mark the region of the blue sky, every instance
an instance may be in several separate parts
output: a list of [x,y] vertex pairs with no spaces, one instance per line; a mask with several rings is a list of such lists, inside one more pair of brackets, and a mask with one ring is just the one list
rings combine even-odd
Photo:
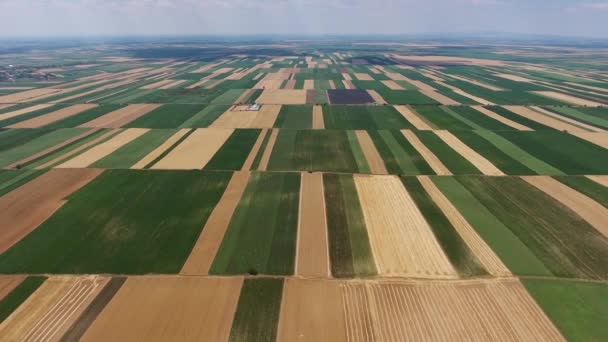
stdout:
[[521,0],[0,0],[0,36],[102,35],[183,34],[249,34],[266,33],[289,34],[398,34],[496,32],[567,35],[608,38],[608,1],[540,0],[527,1]]

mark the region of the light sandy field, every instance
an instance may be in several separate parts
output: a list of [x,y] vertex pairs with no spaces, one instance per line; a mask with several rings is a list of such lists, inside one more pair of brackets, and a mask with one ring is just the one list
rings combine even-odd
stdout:
[[608,89],[599,87],[592,86],[584,84],[582,84],[571,82],[565,82],[566,84],[587,89],[598,91],[603,93],[608,92]]
[[188,128],[183,128],[178,131],[174,134],[168,139],[155,149],[148,154],[143,158],[131,167],[131,169],[142,169],[151,162],[157,158],[164,152],[173,145],[187,133],[191,130]]
[[17,104],[6,103],[4,104],[0,104],[0,110],[3,109],[10,108],[8,107],[14,106]]
[[120,129],[107,130],[108,131],[93,139],[66,153],[64,153],[53,159],[43,164],[37,166],[36,169],[45,169],[53,166],[61,162],[66,160],[71,157],[78,154],[83,151],[95,145],[116,134],[122,130]]
[[355,131],[356,136],[366,160],[372,174],[388,174],[385,164],[376,147],[372,140],[367,131],[361,130]]
[[449,76],[455,79],[463,81],[484,88],[494,91],[503,91],[504,89],[485,83],[476,80],[461,76],[452,74],[449,74]]
[[395,105],[394,108],[409,122],[418,130],[433,130],[433,128],[416,113],[412,108],[405,105]]
[[206,78],[204,78],[184,88],[187,89],[192,89],[203,85],[209,83],[207,82],[211,82],[210,79]]
[[367,91],[370,96],[371,96],[375,103],[382,105],[387,104],[387,103],[382,97],[376,90],[368,89]]
[[393,80],[383,80],[382,83],[390,89],[393,90],[404,90],[405,88],[398,84]]
[[258,167],[259,172],[260,171],[266,171],[270,158],[273,149],[276,142],[279,130],[277,129],[272,129],[270,134],[269,139],[261,157]]
[[545,176],[522,176],[521,178],[530,184],[539,189],[565,206],[573,211],[586,221],[597,229],[604,236],[608,237],[608,209],[599,203],[585,195],[551,177]]
[[570,133],[577,132],[589,132],[584,129],[575,125],[559,120],[555,118],[536,111],[528,107],[520,106],[502,106],[505,108],[514,113],[526,118],[537,122],[552,128],[563,131],[565,130]]
[[190,275],[207,275],[219,248],[222,242],[233,214],[243,194],[250,177],[250,172],[246,171],[236,171],[233,175],[227,187],[218,203],[211,213],[205,225],[188,258],[182,268],[179,274]]
[[335,84],[333,80],[329,80],[329,89],[336,89],[336,88]]
[[608,149],[608,133],[590,132],[585,132],[580,131],[576,132],[568,132],[571,134],[585,140],[595,144],[604,148]]
[[440,160],[433,152],[426,147],[412,131],[408,130],[401,130],[401,132],[409,143],[416,149],[437,175],[453,175],[450,171]]
[[57,276],[48,279],[14,312],[0,326],[0,334],[7,341],[59,341],[64,334],[95,297],[110,278],[96,276],[78,277],[71,277]]
[[50,170],[18,188],[0,197],[0,218],[3,228],[0,232],[0,252],[1,254],[36,228],[65,203],[65,197],[84,186],[100,174],[103,170],[91,169],[73,169],[69,170]]
[[6,127],[13,128],[36,128],[41,127],[54,122],[77,114],[90,109],[97,107],[97,104],[78,104],[63,108],[53,112],[46,114],[8,126]]
[[558,120],[567,122],[584,129],[585,130],[595,132],[602,132],[606,133],[607,131],[601,128],[596,127],[576,120],[566,116],[557,114],[540,107],[536,106],[530,106],[530,108],[540,113],[557,119]]
[[201,128],[194,132],[167,155],[162,159],[151,167],[151,169],[202,169],[225,142],[233,132],[233,129],[219,129]]
[[51,104],[39,104],[9,112],[2,114],[0,114],[0,120],[3,120],[15,117],[29,113],[35,111],[50,107],[53,105]]
[[172,83],[174,80],[169,79],[166,79],[153,83],[145,85],[139,89],[158,89],[164,85]]
[[582,106],[600,106],[605,105],[602,103],[585,99],[570,95],[553,91],[534,91],[533,93],[559,100],[564,102]]
[[510,74],[502,73],[498,73],[493,75],[499,77],[506,79],[517,82],[534,83],[534,81],[530,79],[521,76]]
[[187,81],[185,80],[174,80],[173,82],[166,84],[158,88],[159,89],[163,90],[172,88],[177,86]]
[[340,295],[339,283],[335,281],[330,281],[306,279],[299,279],[287,278],[284,284],[276,342],[307,341],[313,342],[324,341],[340,342],[347,340],[344,318],[342,312],[342,301]]
[[221,62],[209,64],[203,66],[191,72],[192,73],[204,73],[208,71],[208,70],[217,66],[225,62],[226,61],[221,61]]
[[298,224],[298,231],[296,255],[295,270],[295,275],[314,277],[330,277],[330,265],[328,245],[327,227],[323,179],[322,173],[315,173],[301,172],[301,181]]
[[20,165],[22,165],[38,158],[46,155],[60,149],[65,146],[70,144],[76,141],[84,138],[100,130],[98,129],[91,129],[86,131],[81,134],[63,141],[60,143],[43,150],[11,164],[6,167],[8,169],[16,168]]
[[443,105],[459,105],[460,103],[440,93],[435,90],[429,89],[421,89],[420,92]]
[[355,175],[354,178],[362,209],[377,270],[380,275],[385,276],[432,278],[456,278],[457,274],[436,239],[431,229],[411,197],[397,176],[369,176]]
[[53,94],[58,93],[63,91],[62,89],[46,88],[39,88],[37,89],[33,89],[7,95],[0,96],[0,103],[13,103],[24,102],[30,100],[38,99],[49,96]]
[[16,276],[0,275],[0,301],[2,301],[6,295],[7,295],[17,287],[26,277],[27,276],[22,276],[20,275]]
[[281,109],[281,105],[264,105],[257,111],[239,110],[242,108],[236,107],[232,107],[215,120],[209,127],[212,128],[272,128],[276,120]]
[[256,157],[257,156],[265,138],[268,133],[269,129],[262,129],[247,158],[243,164],[241,170],[246,171],[252,170],[251,169]]
[[249,98],[254,91],[254,89],[247,89],[232,103],[236,105],[242,104],[247,98]]
[[260,104],[285,104],[283,105],[292,104],[306,104],[306,96],[307,90],[303,89],[265,89],[257,100],[256,102]]
[[78,127],[95,128],[118,128],[131,122],[151,111],[161,106],[160,104],[132,104],[106,114],[81,125]]
[[504,277],[512,275],[508,268],[504,265],[500,259],[478,234],[474,228],[469,223],[435,185],[428,176],[419,176],[418,178],[425,190],[448,219],[467,245],[475,255],[483,266],[491,275],[499,277]]
[[[28,87],[12,86],[14,87],[8,86],[10,87],[0,87],[0,90],[23,90],[34,89],[34,87]],[[1,106],[0,109],[2,108]]]
[[403,55],[391,54],[387,56],[389,56],[400,61],[407,62],[419,63],[438,64],[461,64],[465,65],[488,66],[502,66],[506,64],[502,61],[485,59],[473,58],[460,57],[446,56],[425,56]]
[[254,89],[261,89],[274,90],[281,89],[282,83],[283,85],[284,80],[270,79],[261,79],[254,87]]
[[315,86],[315,81],[313,80],[305,80],[304,82],[303,89],[308,90],[313,90],[315,89],[314,84]]
[[109,57],[103,57],[99,59],[103,60],[117,63],[132,62],[140,61],[143,59],[128,57],[124,57],[113,56]]
[[369,74],[365,73],[356,73],[354,74],[356,78],[357,79],[363,81],[372,81],[374,80]]
[[228,339],[243,279],[239,277],[222,278],[161,276],[149,277],[143,276],[129,278],[83,336],[81,341],[213,341],[222,342]]
[[448,84],[443,82],[436,82],[439,84],[445,87],[450,89],[456,93],[462,96],[466,97],[483,105],[493,105],[495,104],[491,102],[482,98],[471,94],[464,91],[457,87]]
[[283,86],[282,89],[294,89],[296,84],[296,80],[292,80],[287,80]]
[[588,175],[590,176],[585,176],[588,178],[605,187],[608,187],[608,176],[594,175]]
[[322,106],[318,105],[314,105],[316,106],[313,106],[312,119],[312,128],[315,129],[323,129],[325,128],[324,123],[323,111]]
[[488,160],[469,147],[448,131],[442,130],[434,131],[437,136],[458,153],[461,155],[482,172],[485,175],[499,176],[506,175]]
[[344,80],[352,80],[352,76],[351,78],[350,74],[346,73],[343,73],[341,74]]
[[341,284],[340,289],[343,298],[348,340],[353,341],[545,341],[566,341],[517,279],[499,279],[497,280],[401,282],[346,282]]
[[356,89],[356,88],[352,82],[353,81],[347,80],[342,80],[343,86],[344,84],[345,89]]
[[212,89],[224,81],[223,79],[218,79],[220,80],[213,80],[208,83],[207,82],[204,86],[204,89]]
[[[103,91],[104,90],[116,88],[124,85],[133,83],[137,81],[136,79],[129,79],[118,82],[116,82],[102,86],[96,88],[91,90],[75,94],[70,96],[64,97],[51,101],[51,103],[58,103],[65,102],[91,94]],[[65,89],[64,93],[67,93],[75,88],[69,88],[71,89]],[[82,86],[76,87],[77,88],[81,88],[85,86],[89,86],[93,84],[92,82],[91,84],[87,84]],[[92,99],[87,102],[93,101]]]
[[532,129],[526,126],[511,120],[493,112],[482,106],[472,106],[472,108],[491,118],[496,120],[515,129],[522,131],[531,131]]
[[428,69],[425,71],[419,71],[420,73],[426,77],[431,79],[434,81],[441,81],[439,82],[445,81],[444,79],[436,75],[437,70],[434,70]]
[[109,155],[121,147],[143,135],[149,131],[149,129],[137,128],[124,129],[125,130],[108,140],[69,160],[55,167],[58,168],[84,168]]

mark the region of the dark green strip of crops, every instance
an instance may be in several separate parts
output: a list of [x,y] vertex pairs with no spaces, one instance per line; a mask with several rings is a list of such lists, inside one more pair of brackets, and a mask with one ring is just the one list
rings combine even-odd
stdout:
[[410,195],[431,227],[435,236],[452,264],[461,276],[467,277],[487,275],[488,274],[479,261],[455,229],[441,210],[429,196],[417,178],[413,177],[402,177],[401,180]]
[[236,129],[218,151],[215,154],[205,167],[204,170],[240,170],[251,151],[261,131],[260,129]]
[[151,151],[160,145],[177,131],[174,129],[156,129],[154,130],[150,130],[139,137],[122,146],[112,153],[94,163],[89,167],[108,168],[129,168],[147,155]]
[[471,121],[482,128],[490,130],[513,130],[513,128],[501,122],[487,116],[471,107],[465,106],[454,106],[449,108],[449,110],[454,112],[466,119]]
[[118,109],[122,107],[121,105],[100,105],[100,106],[87,110],[76,115],[65,118],[65,119],[56,121],[45,126],[44,127],[48,129],[55,129],[72,127],[76,127],[92,120],[105,114]]
[[554,130],[553,128],[543,125],[535,121],[531,120],[519,115],[514,113],[503,107],[499,106],[486,106],[487,109],[508,119],[515,122],[528,127],[534,130]]
[[0,170],[0,196],[2,196],[17,188],[33,179],[37,177],[47,171],[43,170],[32,170],[22,171],[4,170]]
[[251,170],[257,170],[261,159],[264,152],[269,141],[272,130],[266,130],[266,133],[259,150],[258,150],[257,154],[254,159],[252,166],[251,165]]
[[174,128],[178,127],[183,123],[201,110],[201,105],[177,104],[164,104],[139,118],[129,123],[125,127],[157,128]]
[[429,148],[440,160],[453,174],[465,174],[469,175],[472,174],[477,175],[482,173],[465,158],[455,151],[443,141],[432,131],[417,131],[414,132],[427,148]]
[[430,121],[432,124],[441,129],[460,130],[469,130],[473,128],[464,122],[445,112],[442,107],[436,106],[413,106],[413,109],[422,117],[426,120]]
[[10,314],[22,304],[35,290],[39,288],[46,279],[46,277],[30,276],[24,280],[14,289],[0,301],[0,323],[10,316]]
[[308,105],[286,105],[282,106],[276,121],[275,120],[274,126],[275,128],[292,129],[308,129],[312,128],[312,106]]
[[12,125],[17,123],[23,121],[47,114],[60,109],[67,107],[67,105],[55,105],[24,114],[5,119],[0,121],[0,126],[4,127]]
[[332,275],[339,278],[346,278],[356,276],[369,276],[377,274],[367,232],[354,181],[351,175],[323,174],[326,204],[330,254]]
[[580,192],[596,201],[604,206],[608,208],[608,188],[605,187],[586,177],[582,176],[555,176],[554,178],[572,188]]
[[147,169],[151,167],[155,164],[161,160],[192,134],[195,130],[196,129],[192,129],[186,133],[171,146],[143,168]]
[[229,342],[246,342],[250,341],[269,342],[274,342],[276,339],[283,287],[283,279],[276,279],[269,278],[265,279],[246,279],[243,284],[241,291],[235,316],[232,325]]

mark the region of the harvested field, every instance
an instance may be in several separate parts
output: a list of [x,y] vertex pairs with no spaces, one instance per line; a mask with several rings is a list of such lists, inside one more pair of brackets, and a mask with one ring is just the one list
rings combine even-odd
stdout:
[[343,80],[342,83],[345,89],[349,90],[356,89],[352,81],[348,80]]
[[377,91],[373,90],[367,90],[367,91],[372,98],[374,103],[381,104],[379,105],[383,105],[387,104],[387,103]]
[[264,105],[257,111],[240,110],[238,107],[232,108],[224,113],[209,126],[211,128],[272,128],[278,116],[281,109],[281,105]]
[[151,167],[153,169],[203,169],[206,165],[226,141],[234,131],[233,129],[206,129],[202,128],[196,130],[191,134],[181,143],[167,155]]
[[315,129],[323,129],[325,128],[324,123],[323,110],[321,106],[317,105],[315,105],[314,107],[313,105],[312,120],[312,128]]
[[368,133],[366,131],[358,130],[355,133],[360,146],[372,174],[388,174],[385,164],[377,149]]
[[60,120],[73,116],[87,110],[97,107],[97,104],[77,104],[62,109],[27,120],[22,121],[6,127],[13,128],[36,128],[44,126],[54,122]]
[[6,320],[0,326],[0,334],[10,341],[35,341],[46,340],[55,341],[60,340],[63,335],[82,313],[103,287],[109,278],[94,276],[86,277],[52,277],[47,280]]
[[65,91],[61,89],[45,88],[39,88],[37,89],[33,89],[8,95],[0,96],[0,103],[16,103],[30,101],[39,99],[50,96],[57,93]]
[[433,127],[418,114],[408,106],[401,105],[397,105],[393,107],[409,122],[418,130],[433,130]]
[[354,73],[355,77],[357,80],[366,81],[372,81],[374,80],[369,74],[365,73]]
[[575,96],[557,92],[553,91],[535,91],[534,93],[551,98],[556,99],[563,102],[572,104],[580,106],[592,106],[592,107],[605,105],[607,103],[602,103],[581,98]]
[[339,283],[334,281],[313,280],[305,279],[290,279],[285,280],[283,291],[277,336],[277,342],[290,341],[333,341],[337,342],[348,341],[341,300]]
[[490,110],[482,106],[472,106],[474,109],[491,118],[520,131],[528,131],[532,130],[532,129],[526,126],[511,120],[493,112]]
[[581,193],[550,177],[544,176],[525,176],[521,178],[561,203],[570,209],[598,230],[602,234],[608,238],[608,209],[599,203]]
[[168,139],[159,146],[149,153],[146,156],[129,168],[133,169],[142,169],[162,155],[166,151],[174,145],[186,134],[191,130],[184,128],[178,131],[174,134]]
[[383,80],[382,83],[390,89],[393,90],[405,90],[405,88],[400,85],[393,80]]
[[353,282],[340,284],[340,291],[344,305],[344,317],[349,341],[438,341],[442,340],[479,341],[498,340],[502,341],[521,340],[550,341],[566,341],[517,279],[443,282]]
[[57,166],[57,168],[82,168],[87,167],[99,160],[109,155],[126,144],[138,138],[149,131],[149,129],[135,128],[131,128],[125,130],[108,140],[95,146],[83,153]]
[[55,104],[39,104],[35,105],[5,113],[1,114],[0,115],[0,120],[4,120],[8,119],[29,113],[44,109],[52,106]]
[[304,80],[303,89],[308,90],[314,90],[315,88],[315,81],[313,80]]
[[520,76],[516,75],[501,73],[497,74],[494,74],[494,77],[495,76],[513,81],[518,82],[533,83],[534,81],[530,79]]
[[605,187],[608,187],[608,176],[601,176],[598,175],[594,176],[587,176],[588,178],[601,185]]
[[466,159],[477,168],[485,175],[489,175],[500,176],[505,174],[495,166],[489,161],[469,147],[463,143],[456,137],[451,133],[447,131],[433,131],[438,136],[447,144]]
[[323,175],[320,173],[301,173],[301,180],[297,245],[295,269],[295,275],[318,277],[330,277],[330,272],[327,225],[323,181]]
[[174,339],[182,341],[228,341],[243,279],[237,277],[225,278],[181,277],[158,276],[154,277],[130,277],[82,337],[82,341],[133,341],[137,340],[154,341],[164,341]]
[[270,158],[276,142],[279,131],[278,129],[272,129],[269,136],[269,139],[262,153],[262,155],[258,166],[258,170],[260,171],[264,171],[267,169]]
[[100,174],[102,170],[90,169],[71,169],[69,170],[51,170],[0,198],[0,220],[5,226],[0,235],[0,253],[4,252],[35,229],[65,203],[65,197],[87,184]]
[[552,117],[538,112],[528,107],[518,106],[503,106],[508,110],[525,118],[532,120],[541,124],[558,130],[572,132],[587,132],[587,131],[579,127],[563,121]]
[[157,108],[160,107],[160,104],[132,104],[104,115],[79,126],[79,127],[94,128],[118,128],[123,126]]
[[450,263],[433,234],[431,229],[414,202],[397,177],[391,176],[354,176],[356,186],[369,235],[371,247],[379,274],[383,276],[404,276],[430,278],[456,278],[456,272]]
[[449,175],[453,174],[450,171],[433,152],[426,147],[415,134],[415,133],[410,130],[401,130],[401,132],[407,140],[420,154],[437,175]]
[[441,192],[427,176],[419,176],[418,179],[425,190],[435,203],[440,209],[486,270],[492,275],[498,277],[510,276],[511,272],[494,252],[478,234],[470,224],[460,213],[456,208]]
[[252,170],[252,168],[261,149],[267,136],[269,129],[263,129],[258,136],[247,158],[243,164],[241,170],[246,171]]
[[600,146],[606,149],[608,149],[608,133],[598,132],[569,132],[573,135],[577,137],[592,143],[598,146]]
[[27,277],[23,276],[7,276],[4,275],[0,276],[0,302],[19,285]]
[[424,95],[425,95],[443,105],[459,105],[460,103],[432,89],[421,89],[420,92]]
[[255,101],[260,104],[281,104],[285,105],[294,104],[306,104],[307,90],[285,89],[267,89],[262,92],[259,98]]
[[605,129],[599,128],[581,121],[573,119],[573,118],[553,112],[537,106],[530,106],[531,109],[540,113],[574,125],[589,131],[593,132],[597,132],[608,133]]
[[454,65],[456,64],[480,66],[494,66],[496,67],[505,65],[503,61],[485,59],[445,56],[433,56],[429,55],[425,56],[403,55],[389,54],[388,56],[396,59],[407,64],[416,65],[420,64],[425,65]]
[[179,274],[196,275],[207,275],[223,239],[235,210],[244,192],[250,177],[250,173],[246,171],[241,171],[234,173],[220,200],[211,213],[203,229],[188,258],[182,268]]

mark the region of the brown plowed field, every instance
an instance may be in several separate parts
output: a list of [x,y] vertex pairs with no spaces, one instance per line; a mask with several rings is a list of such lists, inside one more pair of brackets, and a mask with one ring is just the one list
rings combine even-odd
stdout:
[[47,280],[5,321],[0,326],[0,335],[10,341],[59,341],[61,337],[91,302],[110,278],[96,276],[78,277],[61,277],[52,277]]
[[296,275],[316,277],[329,277],[330,271],[326,214],[323,181],[323,177],[321,173],[314,173],[302,172],[301,177],[297,247],[295,273]]
[[323,341],[329,341],[336,342],[347,341],[339,283],[335,281],[330,281],[306,279],[286,279],[283,291],[277,336],[277,342],[306,341],[314,342]]
[[374,101],[375,103],[383,105],[387,103],[377,91],[373,90],[367,90],[367,91]]
[[211,341],[218,342],[227,341],[235,312],[243,279],[239,277],[222,278],[198,277],[143,276],[129,278],[83,336],[82,341]]
[[354,179],[368,233],[371,247],[378,272],[381,276],[396,276],[438,278],[455,278],[457,274],[435,237],[431,229],[413,200],[397,176],[371,176],[355,175]]
[[493,280],[441,282],[355,282],[342,283],[341,288],[344,305],[344,311],[349,341],[564,341],[564,339],[519,282],[514,279]]
[[25,276],[13,276],[3,275],[1,276],[0,277],[0,302],[7,295],[25,279]]
[[211,128],[272,128],[277,118],[282,106],[280,105],[264,105],[257,111],[240,110],[242,109],[238,106],[230,109],[224,113],[209,126]]
[[390,89],[393,90],[404,90],[405,88],[398,84],[393,80],[385,80],[381,82]]
[[605,187],[608,187],[608,176],[592,175],[590,175],[586,177]]
[[79,126],[79,127],[94,128],[118,128],[131,122],[160,106],[160,104],[132,104],[106,114]]
[[202,231],[189,256],[182,268],[179,274],[198,275],[207,275],[217,252],[223,239],[234,212],[244,192],[250,177],[250,172],[246,171],[236,171],[233,175],[219,202],[213,210],[204,226]]
[[0,253],[4,252],[36,228],[65,203],[64,198],[88,183],[103,171],[98,169],[75,169],[57,170],[53,169],[47,172],[5,195],[0,198],[0,221],[4,227],[0,232]]

